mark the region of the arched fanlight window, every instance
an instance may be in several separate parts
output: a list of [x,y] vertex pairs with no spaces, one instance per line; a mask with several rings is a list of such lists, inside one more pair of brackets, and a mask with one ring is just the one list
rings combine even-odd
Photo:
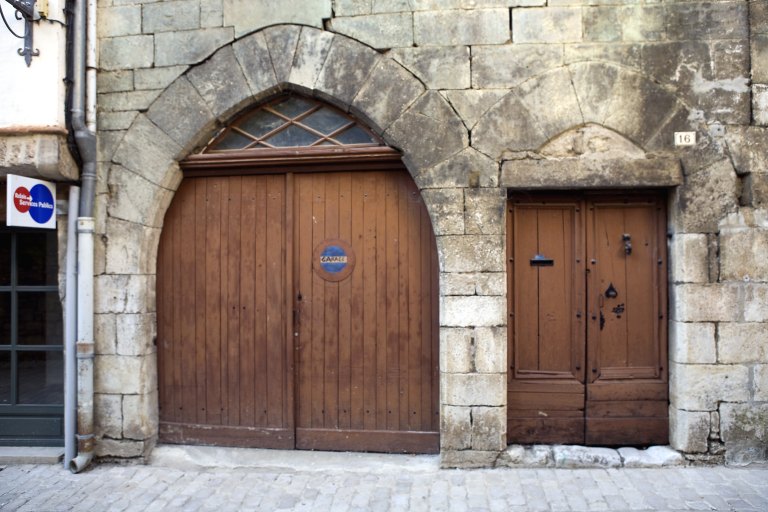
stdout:
[[295,148],[312,148],[329,146],[358,147],[384,145],[375,135],[344,113],[330,106],[305,97],[292,95],[279,98],[261,106],[241,116],[219,133],[205,149],[203,153],[216,153],[232,151]]
[[200,152],[189,156],[179,163],[182,169],[189,176],[298,171],[372,169],[387,169],[400,165],[401,157],[399,152],[385,144],[376,134],[346,113],[320,101],[295,94],[281,96],[247,111],[218,132]]

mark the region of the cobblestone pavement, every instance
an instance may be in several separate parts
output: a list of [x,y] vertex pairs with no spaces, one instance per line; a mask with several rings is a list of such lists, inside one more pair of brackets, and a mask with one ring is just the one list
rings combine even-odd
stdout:
[[[78,475],[71,474],[59,465],[10,465],[0,470],[0,510],[37,512],[70,510],[85,511],[272,511],[283,510],[326,511],[550,511],[711,510],[768,511],[768,470],[718,467],[690,467],[647,469],[521,469],[441,470],[435,457],[376,456],[336,455],[335,463],[318,463],[324,455],[315,453],[312,459],[297,458],[281,464],[252,464],[248,467],[210,467],[153,460],[150,465],[97,464]],[[282,452],[277,452],[272,460],[277,460]]]

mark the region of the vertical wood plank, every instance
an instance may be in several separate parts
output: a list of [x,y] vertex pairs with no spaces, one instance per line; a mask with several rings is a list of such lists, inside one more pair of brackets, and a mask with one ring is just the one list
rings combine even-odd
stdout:
[[400,327],[399,323],[400,291],[400,275],[398,263],[400,241],[399,236],[399,197],[397,184],[390,179],[386,179],[386,240],[385,261],[387,277],[386,290],[387,313],[386,320],[386,386],[387,400],[386,404],[387,418],[386,422],[388,430],[397,430],[399,421],[399,378],[400,374],[399,353]]
[[265,277],[265,337],[264,342],[266,351],[264,365],[267,412],[266,425],[270,427],[280,427],[284,425],[283,410],[285,380],[285,345],[284,332],[285,318],[284,314],[285,294],[284,250],[285,244],[285,179],[283,175],[266,177],[266,204],[264,261]]
[[[351,429],[352,387],[351,328],[352,283],[357,269],[353,269],[353,274],[338,283],[338,358],[337,362],[338,378],[338,427],[342,429]],[[352,235],[352,188],[351,173],[339,174],[338,201],[338,238],[348,242],[354,249]]]
[[298,362],[297,377],[298,381],[297,392],[297,415],[296,422],[297,426],[305,428],[312,426],[313,375],[312,340],[314,336],[313,323],[312,281],[313,221],[313,182],[311,176],[300,175],[295,177],[295,187],[297,191],[296,203],[296,230],[297,238],[295,246],[296,255],[295,259],[296,277],[298,281],[297,297],[302,296],[301,300],[297,299],[299,319]]
[[206,319],[204,335],[205,361],[205,384],[206,423],[210,425],[221,425],[221,392],[220,388],[221,380],[221,321],[220,317],[221,297],[221,241],[222,178],[207,179],[208,185],[206,191],[205,246],[205,277],[204,314]]
[[350,428],[360,430],[365,428],[365,415],[364,376],[365,360],[366,356],[365,331],[365,324],[366,278],[369,272],[367,267],[368,263],[365,252],[366,243],[364,239],[365,221],[364,212],[365,196],[365,175],[361,173],[350,173],[351,186],[350,217],[351,221],[350,230],[351,243],[357,259],[356,267],[350,278],[350,331],[349,338],[350,392]]
[[[325,292],[324,304],[325,312],[323,352],[324,396],[323,394],[324,414],[323,425],[327,428],[338,428],[339,387],[339,283],[324,281],[323,285]],[[321,176],[325,190],[325,228],[320,237],[318,243],[324,240],[339,238],[339,176],[335,173],[328,173]]]
[[257,228],[256,223],[257,209],[262,207],[258,204],[257,191],[262,178],[256,176],[242,177],[240,265],[240,293],[239,302],[240,306],[239,339],[239,374],[241,383],[239,397],[240,415],[240,425],[247,426],[256,426],[256,400],[254,382],[255,372],[254,359],[255,355],[256,305],[257,286],[256,267],[256,237],[254,232]]
[[367,173],[363,179],[364,188],[363,207],[364,228],[363,269],[364,288],[363,301],[364,312],[363,365],[363,398],[365,406],[364,429],[372,430],[377,428],[379,407],[378,349],[380,340],[378,316],[380,315],[378,285],[382,283],[376,256],[380,237],[383,238],[383,233],[379,233],[379,190],[380,176],[375,173]]
[[627,290],[625,311],[627,331],[627,367],[658,367],[659,348],[657,328],[658,322],[658,315],[654,298],[658,287],[656,272],[657,265],[656,250],[656,239],[655,204],[637,204],[625,211],[625,231],[631,236],[632,254],[625,255],[626,267],[626,282]]
[[[206,349],[205,345],[206,323],[206,282],[205,278],[206,264],[205,250],[193,250],[195,257],[195,314],[196,318],[195,327],[195,364],[194,369],[196,376],[196,397],[195,402],[197,423],[207,424],[206,397]],[[197,183],[195,198],[195,237],[194,248],[204,248],[206,241],[206,222],[208,206],[207,199],[207,180]]]
[[[320,277],[313,273],[311,277],[312,329],[311,345],[312,361],[311,365],[312,383],[310,390],[311,395],[310,400],[312,415],[311,427],[323,428],[325,424],[325,399],[326,395],[324,366],[325,356],[324,346],[326,342],[325,321],[325,282]],[[313,194],[312,211],[312,248],[316,247],[324,238],[326,221],[325,214],[326,210],[325,205],[326,200],[325,181],[322,176],[314,175],[311,177]]]
[[383,175],[378,174],[375,194],[376,200],[376,213],[375,217],[376,229],[376,246],[374,254],[376,259],[376,364],[375,368],[376,388],[376,430],[387,430],[387,373],[388,369],[387,364],[388,321],[390,304],[388,298],[388,283],[396,276],[389,276],[386,258],[388,245],[387,218],[388,189]]
[[268,426],[268,407],[269,403],[267,359],[269,355],[268,350],[268,305],[269,299],[267,294],[268,272],[267,256],[269,240],[268,221],[269,213],[268,176],[260,176],[257,184],[256,195],[256,219],[253,226],[255,242],[254,261],[255,274],[254,287],[254,314],[255,318],[254,333],[253,375],[255,424],[261,426]]
[[515,240],[514,267],[516,288],[514,292],[515,315],[516,319],[513,350],[515,359],[515,372],[539,370],[539,314],[538,309],[540,301],[539,295],[540,291],[538,268],[529,265],[529,260],[539,253],[539,234],[538,209],[527,207],[517,207],[514,213],[515,231]]
[[251,229],[241,222],[241,208],[243,189],[243,177],[231,177],[228,193],[228,218],[230,219],[228,232],[227,257],[223,259],[228,270],[227,279],[227,336],[228,340],[227,355],[228,362],[226,374],[227,380],[227,424],[234,426],[241,425],[240,410],[240,401],[241,383],[245,383],[241,378],[240,324],[241,320],[241,284],[242,280],[241,269],[241,253],[243,229]]

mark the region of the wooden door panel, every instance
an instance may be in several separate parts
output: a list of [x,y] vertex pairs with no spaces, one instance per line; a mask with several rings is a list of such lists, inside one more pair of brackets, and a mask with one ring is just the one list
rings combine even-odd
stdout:
[[286,269],[286,197],[284,176],[201,177],[183,181],[167,213],[158,253],[158,345],[160,404],[160,436],[166,442],[281,447],[293,447],[293,421],[291,409],[285,330],[287,319],[284,308]]
[[[590,195],[578,200],[543,196],[523,201],[511,200],[508,221],[510,324],[509,328],[508,435],[509,442],[574,442],[592,444],[638,444],[667,442],[666,301],[666,272],[665,219],[662,199],[651,196],[602,197]],[[546,266],[531,266],[532,257],[538,257]],[[572,262],[558,266],[559,260]]]
[[[399,451],[434,451],[438,450],[437,393],[437,311],[436,254],[430,221],[415,185],[407,174],[387,172],[296,174],[296,306],[298,314],[298,386],[297,447],[311,449]],[[342,240],[354,254],[354,268],[347,278],[328,281],[313,262],[319,246],[332,240]],[[400,438],[402,443],[384,441]]]

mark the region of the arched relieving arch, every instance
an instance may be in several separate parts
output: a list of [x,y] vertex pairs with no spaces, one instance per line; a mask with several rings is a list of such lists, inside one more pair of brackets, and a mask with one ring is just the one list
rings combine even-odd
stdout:
[[[140,395],[142,405],[128,421],[141,423],[144,437],[149,439],[157,432],[156,411],[152,396],[153,355],[151,318],[155,308],[155,256],[163,218],[181,178],[178,162],[207,141],[220,125],[248,106],[284,91],[300,91],[325,100],[361,118],[389,144],[402,150],[408,169],[418,184],[435,178],[423,176],[428,169],[457,155],[460,160],[466,157],[468,138],[461,121],[439,93],[425,90],[421,83],[397,63],[348,38],[305,27],[283,25],[269,28],[245,37],[220,49],[205,61],[178,78],[160,95],[147,112],[138,115],[113,155],[109,175],[111,190],[106,229],[108,244],[105,274],[99,278],[102,294],[129,292],[131,309],[145,314],[145,325],[141,332],[120,330],[118,343],[125,343],[127,337],[142,348],[142,371],[128,377],[128,388],[145,390],[148,395]],[[434,204],[425,196],[428,209],[434,218]]]

